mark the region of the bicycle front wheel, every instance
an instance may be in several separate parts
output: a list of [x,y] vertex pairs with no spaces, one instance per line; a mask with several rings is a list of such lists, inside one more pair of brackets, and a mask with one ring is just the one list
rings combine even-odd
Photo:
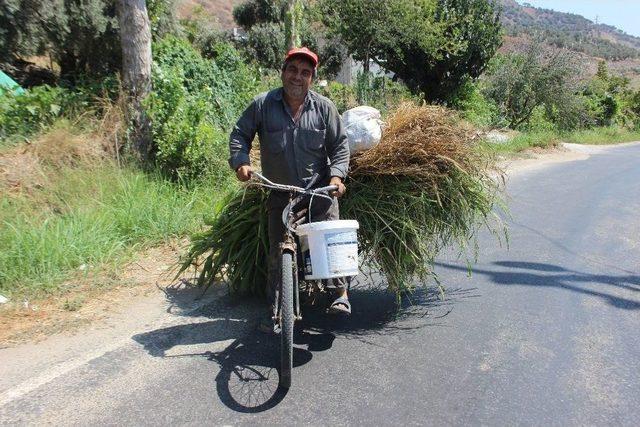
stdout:
[[293,254],[285,250],[282,254],[282,261],[281,270],[282,274],[281,305],[281,314],[280,318],[281,324],[281,359],[280,386],[287,388],[291,387],[291,382],[293,358],[293,341],[294,319],[294,273]]

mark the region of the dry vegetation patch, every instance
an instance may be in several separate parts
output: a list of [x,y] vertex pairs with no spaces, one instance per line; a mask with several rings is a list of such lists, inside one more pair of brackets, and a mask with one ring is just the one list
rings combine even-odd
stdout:
[[0,306],[0,348],[28,341],[37,341],[56,333],[77,331],[81,326],[101,320],[115,311],[123,309],[135,298],[154,292],[160,292],[160,288],[170,285],[173,281],[175,261],[179,256],[180,243],[176,241],[167,244],[145,250],[132,261],[116,270],[105,269],[92,272],[92,266],[86,266],[71,279],[61,286],[61,292],[41,299],[16,301]]
[[32,141],[10,149],[0,153],[0,188],[12,192],[31,192],[36,189],[46,186],[52,179],[55,174],[65,168],[92,167],[107,159],[112,158],[114,150],[108,140],[100,130],[88,133],[79,133],[66,123],[62,123],[56,127]]

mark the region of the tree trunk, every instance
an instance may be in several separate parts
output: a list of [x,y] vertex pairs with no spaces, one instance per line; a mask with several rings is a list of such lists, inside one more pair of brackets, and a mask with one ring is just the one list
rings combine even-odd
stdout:
[[151,36],[150,25],[145,0],[117,0],[117,6],[118,18],[120,29],[122,52],[122,80],[127,99],[126,119],[130,130],[129,139],[135,154],[143,161],[149,160],[152,153],[152,142],[150,121],[143,109],[142,102],[151,90],[151,64],[152,60],[151,47]]

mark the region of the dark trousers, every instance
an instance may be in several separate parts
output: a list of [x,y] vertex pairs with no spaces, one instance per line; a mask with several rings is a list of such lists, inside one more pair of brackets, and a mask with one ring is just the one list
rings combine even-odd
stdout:
[[[283,241],[285,229],[282,219],[282,212],[289,202],[288,194],[280,192],[271,192],[267,202],[269,243],[270,247],[268,265],[268,272],[267,295],[272,306],[275,301],[275,294],[279,284],[280,256],[280,250],[279,246]],[[321,197],[314,197],[311,206],[311,222],[334,220],[339,220],[339,209],[338,200],[335,198],[331,201]],[[336,278],[334,279],[328,279],[328,287],[342,288],[346,287],[346,278]],[[299,204],[295,209],[309,208],[309,199]]]

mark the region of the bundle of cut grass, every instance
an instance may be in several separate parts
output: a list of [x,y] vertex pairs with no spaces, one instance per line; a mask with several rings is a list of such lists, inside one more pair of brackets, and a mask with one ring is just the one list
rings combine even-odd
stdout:
[[493,212],[498,199],[501,173],[497,169],[493,158],[481,150],[475,142],[476,132],[452,111],[441,107],[402,104],[389,119],[380,144],[352,158],[351,165],[349,192],[341,204],[341,214],[346,218],[356,218],[360,223],[359,236],[364,262],[379,269],[387,279],[389,288],[399,293],[412,290],[415,280],[430,277],[438,281],[433,269],[434,259],[443,247],[454,244],[462,251],[466,251],[480,226],[484,225],[494,232],[500,222]]
[[[493,159],[479,149],[474,141],[475,132],[450,110],[438,107],[403,104],[388,120],[381,142],[376,147],[352,157],[347,193],[341,201],[341,217],[360,221],[359,240],[363,264],[378,270],[386,277],[389,288],[399,295],[412,289],[417,279],[437,278],[432,268],[435,257],[444,246],[455,244],[466,251],[480,226],[485,225],[492,229],[492,213],[498,200],[499,180]],[[266,236],[266,212],[261,207],[266,196],[261,189],[250,188],[233,194],[209,230],[193,238],[191,250],[183,265],[183,270],[198,263],[199,258],[208,254],[199,277],[199,284],[208,284],[226,268],[226,277],[233,290],[243,293],[263,293],[268,240]]]
[[193,266],[198,274],[197,286],[209,286],[216,280],[227,281],[233,293],[264,295],[267,273],[267,256],[269,248],[267,222],[265,207],[267,192],[257,187],[245,187],[231,193],[221,201],[213,218],[205,220],[208,229],[191,237],[191,245],[183,260],[182,265],[176,277]]

